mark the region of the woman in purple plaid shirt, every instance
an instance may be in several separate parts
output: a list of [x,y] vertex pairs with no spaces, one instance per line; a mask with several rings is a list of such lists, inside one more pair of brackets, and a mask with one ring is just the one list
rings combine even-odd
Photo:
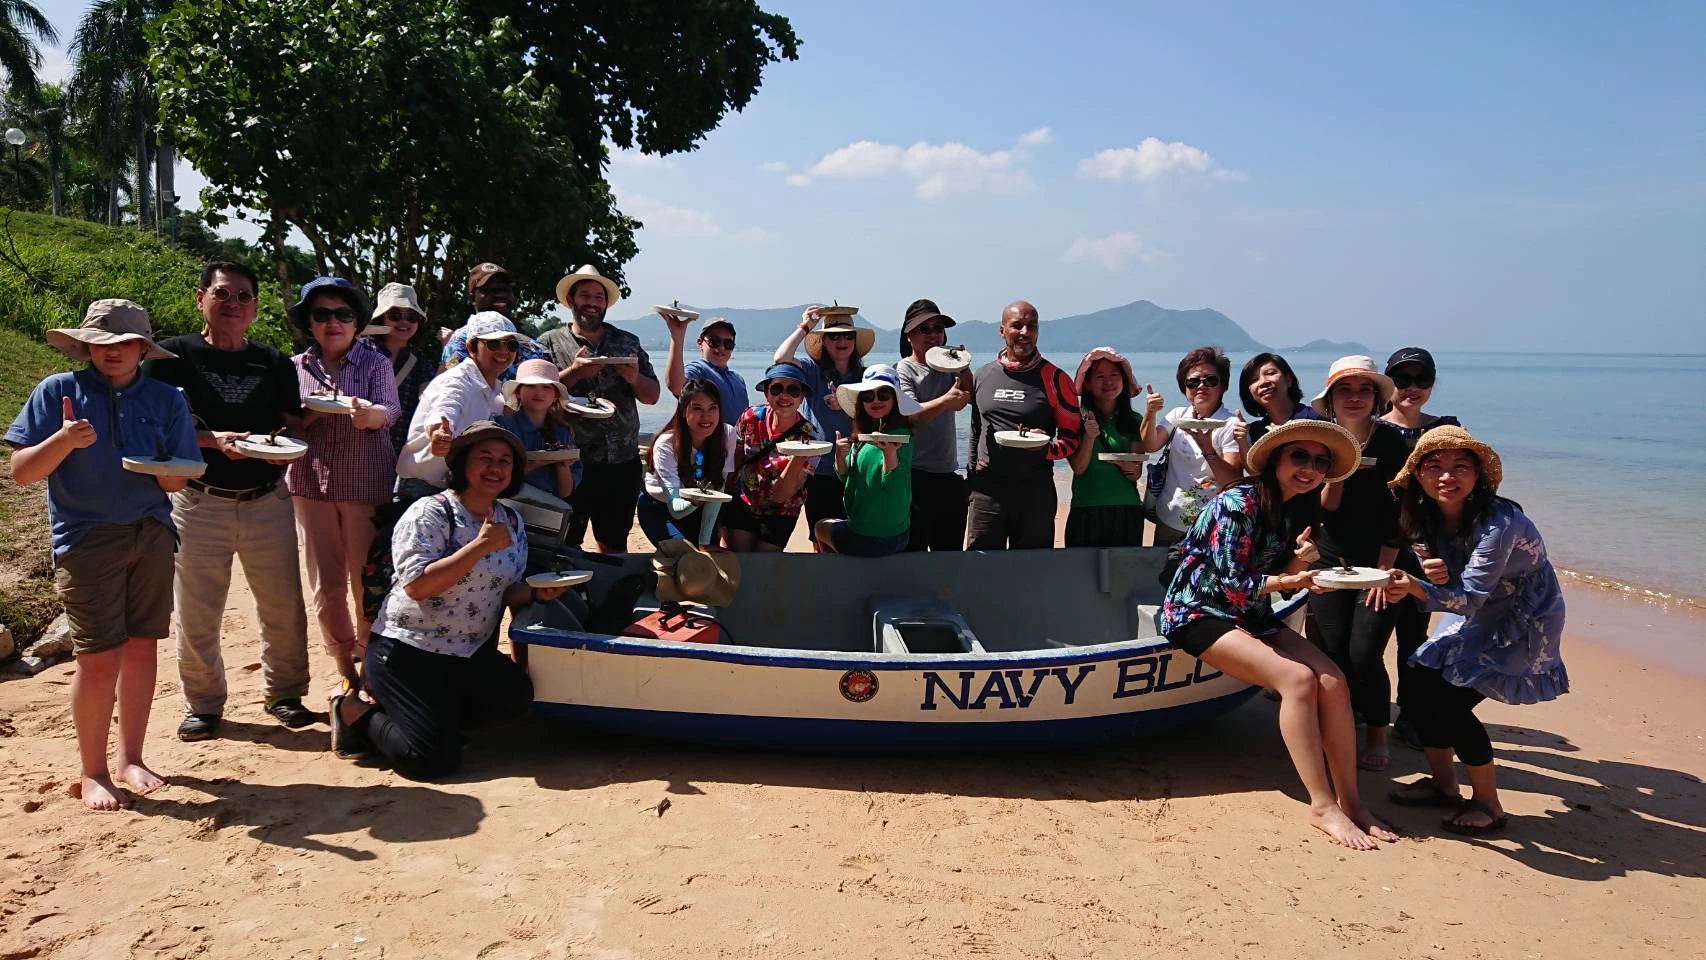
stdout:
[[375,534],[373,518],[376,507],[389,499],[394,480],[396,454],[387,427],[399,417],[400,405],[391,363],[384,354],[357,333],[369,314],[362,294],[342,278],[321,277],[303,286],[301,300],[290,310],[290,319],[313,340],[307,350],[293,357],[302,396],[325,395],[351,399],[353,414],[309,414],[303,437],[310,449],[286,469],[286,484],[293,495],[299,539],[304,550],[313,609],[324,644],[346,680],[357,686],[354,662],[365,644],[370,625],[363,617],[359,603],[360,572]]

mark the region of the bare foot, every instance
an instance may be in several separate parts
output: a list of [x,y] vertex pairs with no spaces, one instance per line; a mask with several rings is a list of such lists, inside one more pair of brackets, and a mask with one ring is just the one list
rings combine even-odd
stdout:
[[1321,812],[1311,811],[1310,822],[1335,842],[1354,850],[1369,851],[1377,849],[1378,844],[1372,839],[1342,810],[1335,806]]
[[1373,815],[1366,807],[1356,806],[1356,807],[1344,809],[1344,813],[1360,828],[1368,835],[1377,840],[1388,842],[1395,842],[1402,838],[1387,824]]
[[117,775],[138,795],[148,795],[164,787],[167,781],[140,762],[120,762]]
[[123,790],[116,786],[110,776],[104,774],[98,777],[84,776],[81,781],[79,794],[89,809],[97,811],[114,811],[128,808],[130,804],[129,795]]

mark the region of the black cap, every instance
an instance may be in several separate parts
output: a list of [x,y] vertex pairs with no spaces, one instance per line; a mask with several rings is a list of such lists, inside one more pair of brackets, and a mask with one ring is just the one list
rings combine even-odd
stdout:
[[910,304],[906,310],[903,320],[902,331],[903,335],[917,326],[930,320],[937,320],[945,327],[954,325],[955,321],[951,318],[941,314],[938,307],[933,300],[926,299],[919,299]]
[[1394,369],[1405,364],[1417,364],[1423,367],[1427,375],[1432,376],[1437,375],[1437,370],[1434,359],[1426,349],[1418,347],[1405,347],[1399,349],[1390,356],[1384,368],[1384,373],[1390,376]]

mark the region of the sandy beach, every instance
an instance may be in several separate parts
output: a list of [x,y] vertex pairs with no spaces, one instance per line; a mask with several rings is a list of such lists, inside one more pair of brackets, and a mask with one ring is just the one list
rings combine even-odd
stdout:
[[[1037,755],[897,758],[748,754],[602,737],[532,723],[479,733],[458,779],[428,785],[331,755],[325,726],[290,732],[262,714],[252,601],[238,571],[225,620],[232,693],[222,740],[185,745],[171,735],[180,716],[172,643],[162,643],[149,758],[172,785],[121,814],[90,814],[71,793],[76,767],[68,694],[72,665],[0,684],[0,833],[0,958],[241,957],[1104,957],[1695,957],[1706,954],[1706,669],[1695,669],[1706,621],[1575,586],[1566,654],[1575,692],[1538,707],[1483,706],[1498,752],[1510,832],[1485,842],[1442,834],[1436,812],[1392,808],[1383,794],[1423,770],[1421,754],[1398,749],[1388,774],[1362,774],[1363,789],[1408,838],[1372,854],[1348,853],[1311,831],[1273,722],[1274,705],[1259,698],[1215,724],[1119,748]],[[336,674],[316,652],[317,705]],[[1655,643],[1684,654],[1654,657]]]

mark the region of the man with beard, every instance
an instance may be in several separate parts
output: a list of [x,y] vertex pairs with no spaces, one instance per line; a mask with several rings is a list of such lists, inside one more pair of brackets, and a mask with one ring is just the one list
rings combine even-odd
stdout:
[[[968,550],[1046,548],[1052,545],[1057,498],[1052,475],[1052,461],[1069,458],[1080,441],[1081,414],[1073,377],[1042,358],[1037,349],[1039,318],[1034,305],[1018,300],[1004,309],[999,330],[1006,347],[974,376],[968,480],[971,491],[968,509]],[[1003,446],[994,441],[996,432],[1028,428],[1052,437],[1045,446],[1027,449]]]
[[639,453],[637,403],[656,404],[661,388],[648,356],[635,335],[604,322],[607,309],[621,300],[619,287],[588,264],[563,277],[557,285],[557,300],[573,314],[572,323],[550,331],[540,339],[546,356],[562,371],[560,377],[572,397],[608,401],[615,410],[606,418],[577,417],[571,422],[576,442],[582,452],[583,476],[569,500],[575,511],[568,542],[581,544],[589,522],[600,552],[625,553],[637,501],[643,487],[643,470]]

